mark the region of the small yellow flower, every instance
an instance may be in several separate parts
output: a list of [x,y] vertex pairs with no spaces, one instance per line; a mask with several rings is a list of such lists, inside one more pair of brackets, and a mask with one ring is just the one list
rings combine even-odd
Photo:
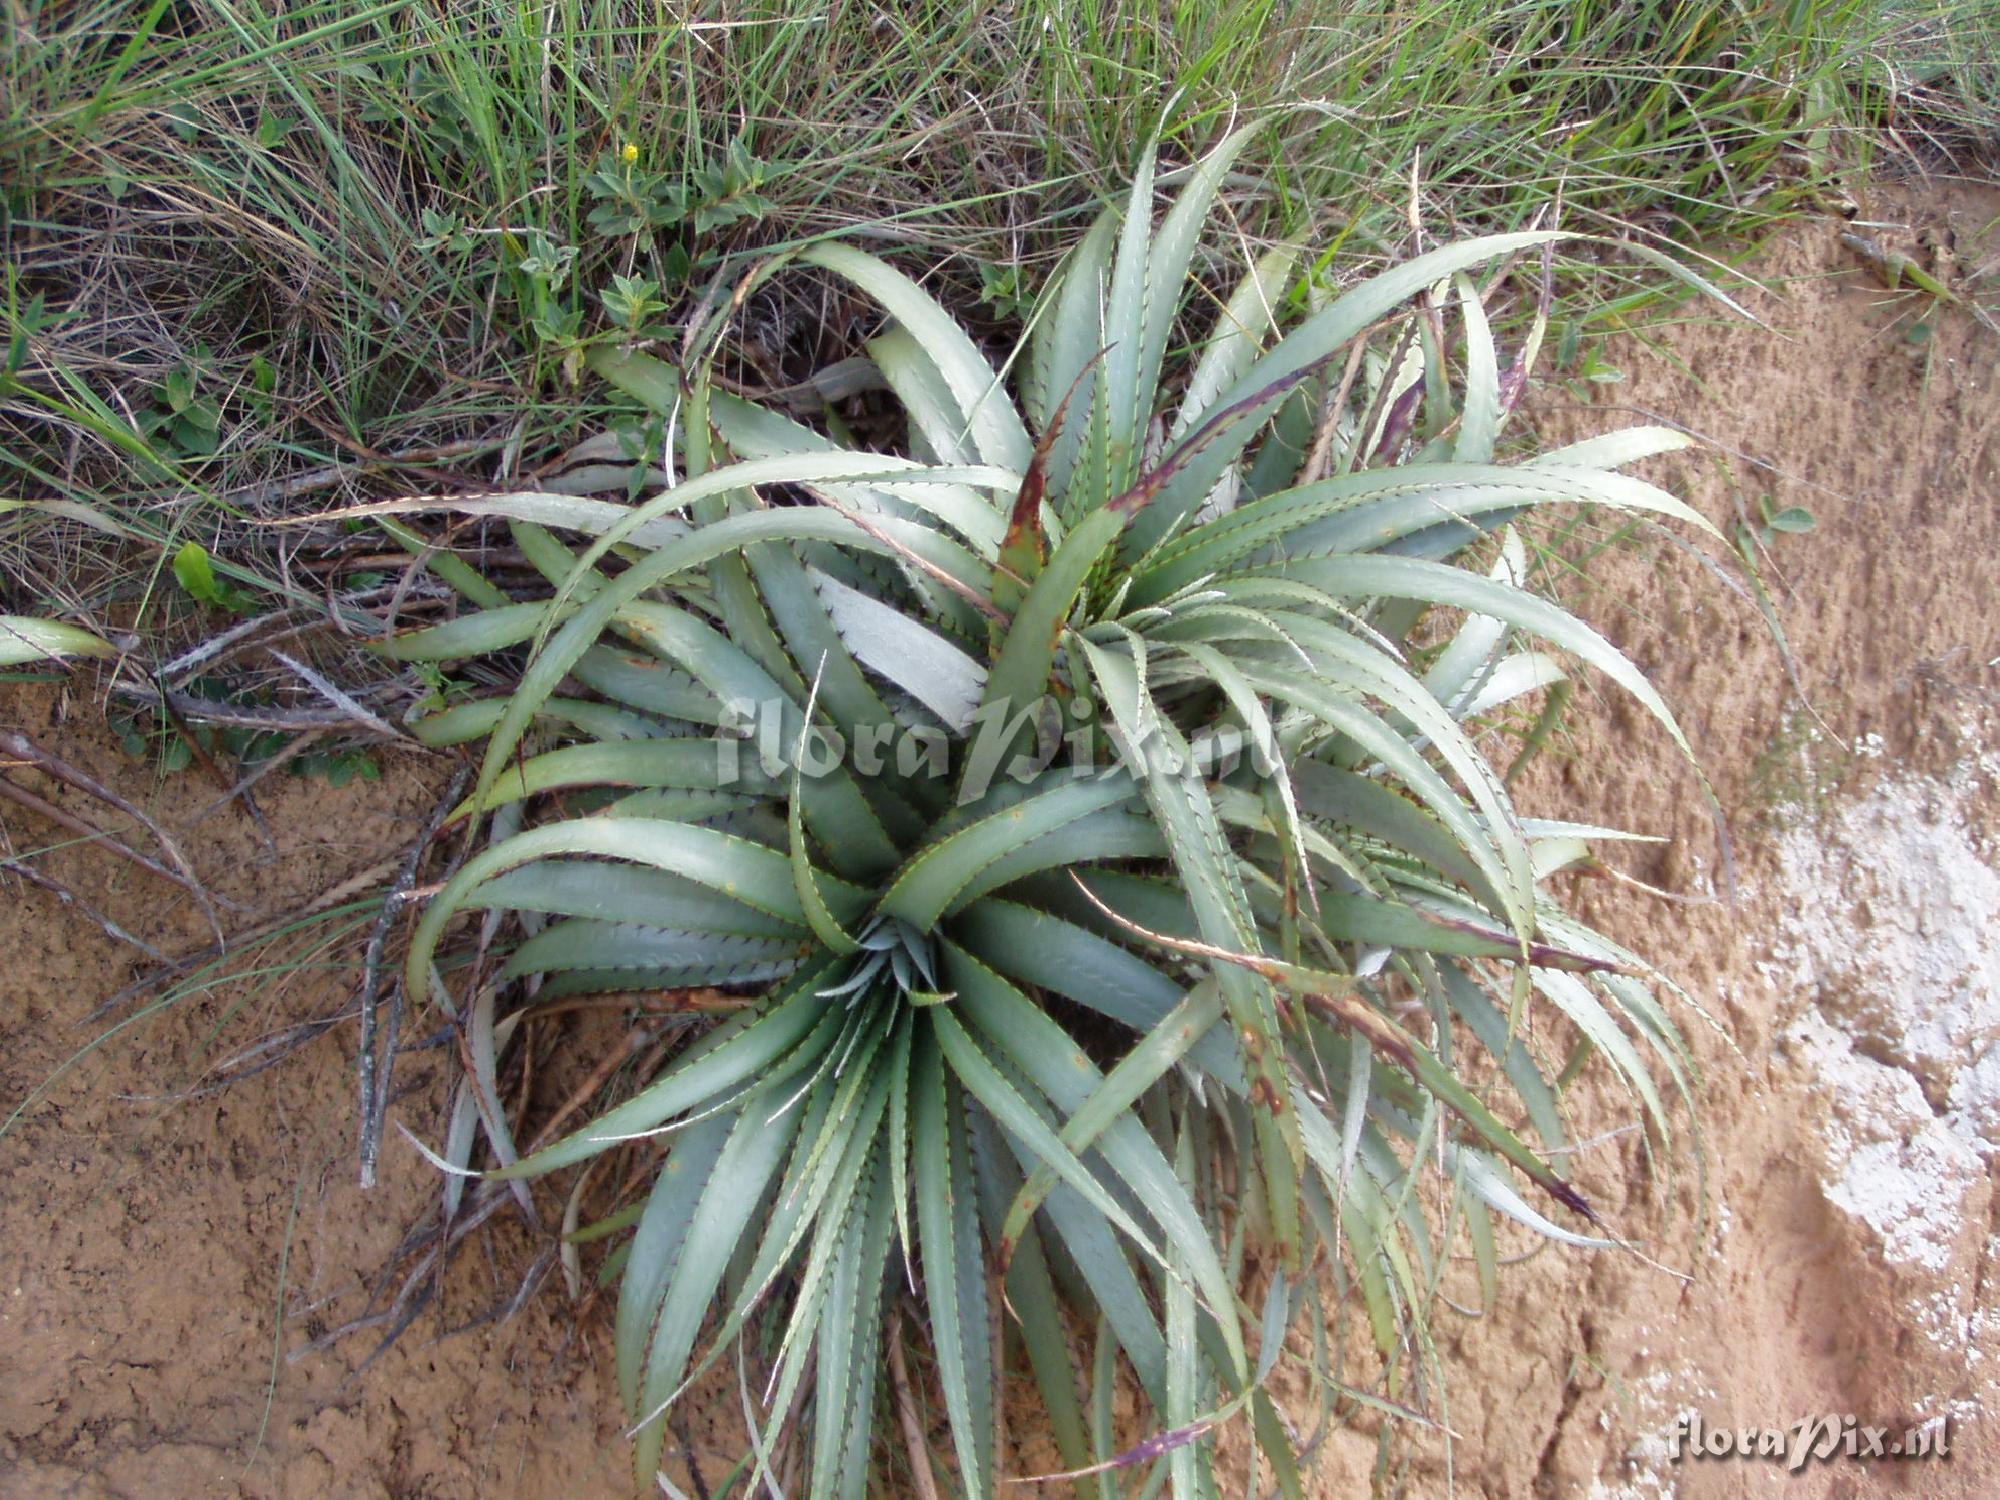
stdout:
[[629,165],[637,162],[640,155],[639,148],[634,143],[627,143],[620,149],[620,160]]

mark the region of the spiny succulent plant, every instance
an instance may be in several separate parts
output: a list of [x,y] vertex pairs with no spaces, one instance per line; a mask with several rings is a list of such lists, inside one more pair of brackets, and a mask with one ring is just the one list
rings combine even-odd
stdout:
[[[1119,1470],[1148,1469],[1178,1497],[1216,1494],[1219,1429],[1238,1420],[1267,1482],[1294,1496],[1310,1431],[1272,1397],[1271,1373],[1324,1332],[1323,1297],[1354,1295],[1384,1359],[1373,1399],[1426,1409],[1436,1382],[1427,1322],[1451,1248],[1463,1244],[1493,1297],[1497,1216],[1574,1246],[1613,1243],[1567,1178],[1566,1060],[1598,1056],[1638,1099],[1655,1145],[1669,1132],[1659,1077],[1686,1093],[1692,1065],[1646,964],[1562,914],[1548,883],[1607,831],[1520,816],[1482,745],[1481,718],[1587,664],[1637,698],[1681,741],[1656,691],[1604,638],[1533,591],[1516,518],[1556,502],[1705,524],[1670,494],[1618,470],[1682,440],[1640,428],[1505,462],[1495,444],[1533,363],[1541,322],[1503,368],[1486,307],[1513,268],[1563,237],[1524,231],[1435,248],[1338,294],[1288,246],[1261,255],[1186,359],[1171,355],[1203,230],[1246,131],[1196,163],[1158,226],[1151,152],[1125,205],[1095,222],[1037,305],[1018,369],[998,369],[915,281],[857,248],[826,241],[782,258],[846,280],[887,314],[867,353],[908,418],[903,453],[866,452],[715,388],[713,323],[676,367],[635,348],[600,349],[593,368],[653,411],[666,437],[631,504],[549,491],[435,503],[506,522],[548,590],[517,601],[459,563],[448,572],[477,608],[389,644],[413,662],[522,649],[518,689],[420,723],[432,743],[485,741],[465,819],[494,818],[494,834],[429,901],[408,952],[407,984],[464,1025],[480,1121],[506,1179],[534,1178],[634,1142],[655,1155],[647,1198],[585,1236],[621,1235],[615,1357],[643,1486],[653,1485],[669,1410],[720,1359],[754,1367],[750,1472],[761,1482],[789,1443],[808,1496],[863,1496],[885,1481],[885,1341],[911,1329],[950,1432],[943,1467],[967,1497],[995,1496],[1008,1476],[994,1436],[1007,1360],[1024,1355],[1077,1494],[1110,1495]],[[493,1086],[508,1015],[565,993],[705,987],[739,997],[638,1092],[547,1148],[519,1157]],[[446,933],[469,911],[520,914],[521,940],[497,972],[444,963]],[[1139,1418],[1112,1421],[1117,1383],[1137,1391]]]

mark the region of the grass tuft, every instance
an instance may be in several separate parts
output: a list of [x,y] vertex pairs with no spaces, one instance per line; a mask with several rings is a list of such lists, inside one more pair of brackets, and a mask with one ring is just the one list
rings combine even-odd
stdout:
[[[1710,5],[1396,0],[1336,13],[1316,4],[905,6],[765,0],[693,14],[602,0],[536,6],[249,0],[18,0],[0,84],[0,324],[0,471],[19,494],[89,504],[106,524],[19,510],[0,521],[6,609],[180,635],[192,611],[163,575],[164,561],[192,539],[238,584],[300,598],[269,518],[370,492],[507,484],[605,418],[592,383],[578,384],[580,344],[615,327],[614,276],[650,281],[663,309],[680,319],[749,253],[835,230],[923,250],[949,303],[1003,325],[1033,298],[1065,237],[1125,183],[1145,121],[1171,96],[1162,157],[1185,162],[1233,121],[1287,105],[1238,163],[1231,232],[1251,242],[1296,234],[1365,268],[1369,249],[1403,244],[1413,221],[1449,235],[1518,227],[1557,204],[1575,226],[1691,241],[1752,233],[1877,154],[1994,151],[2000,19],[1975,0]],[[813,290],[770,303],[747,345],[794,378],[853,349],[856,312]]]

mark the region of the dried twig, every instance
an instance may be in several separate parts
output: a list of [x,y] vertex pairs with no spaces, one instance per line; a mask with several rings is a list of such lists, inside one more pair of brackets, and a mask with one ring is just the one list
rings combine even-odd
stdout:
[[[0,732],[0,752],[125,813],[150,834],[179,874],[175,875],[105,836],[112,845],[187,890],[203,911],[220,941],[223,932],[212,900],[200,884],[194,870],[162,827],[145,811],[104,784],[34,744],[27,736],[15,731]],[[41,809],[56,811],[63,826],[75,828],[77,823],[39,798],[32,799]],[[25,805],[33,795],[9,784],[8,794]],[[99,837],[98,832],[85,826],[87,837]]]
[[389,1330],[375,1348],[346,1378],[351,1383],[388,1351],[434,1297],[452,1258],[473,1232],[511,1199],[483,1183],[470,1207],[448,1226],[436,1223],[413,1231],[386,1261],[390,1268],[415,1255],[415,1262],[397,1285],[395,1295],[386,1308],[376,1305],[386,1280],[379,1283],[362,1315],[331,1330],[288,1354],[287,1363],[293,1363],[326,1349],[355,1333],[386,1326]]
[[64,904],[80,912],[92,920],[110,937],[138,949],[157,962],[166,962],[165,955],[148,943],[128,932],[54,879],[41,873],[25,860],[0,858],[0,867],[49,892]]
[[528,1145],[526,1154],[531,1155],[550,1139],[566,1119],[603,1088],[617,1069],[652,1043],[658,1033],[651,1028],[637,1027],[628,1032],[619,1045],[610,1051],[546,1122],[539,1129]]
[[512,1319],[540,1287],[557,1261],[557,1248],[552,1244],[543,1246],[522,1276],[511,1296],[504,1302],[495,1302],[479,1313],[463,1322],[443,1328],[441,1336],[448,1337],[466,1333],[491,1324],[503,1324]]
[[287,765],[325,738],[326,730],[312,730],[298,734],[273,755],[260,761],[227,791],[184,822],[184,826],[192,827],[221,810],[239,797],[244,798],[247,806],[255,807],[249,795],[253,787],[271,773]]
[[332,487],[381,468],[426,467],[453,459],[472,457],[499,447],[507,440],[504,433],[435,446],[380,453],[365,449],[363,461],[329,464],[278,479],[241,486],[224,492],[224,496],[251,510],[259,510],[274,502]]
[[676,1414],[671,1423],[674,1434],[680,1445],[682,1456],[696,1500],[713,1500],[713,1495],[699,1466],[686,1419],[684,1414]]
[[390,1008],[379,1071],[376,1056],[377,1011],[382,989],[382,953],[392,924],[411,894],[422,859],[448,814],[463,796],[471,771],[462,767],[453,777],[406,856],[377,917],[364,956],[357,1062],[361,1131],[359,1145],[361,1187],[374,1187],[394,1054],[399,1034],[404,996],[400,982],[392,981],[389,991]]
[[132,997],[153,990],[193,968],[217,960],[233,948],[260,941],[293,924],[339,904],[376,885],[398,867],[396,858],[378,863],[321,894],[304,905],[260,923],[247,930],[177,958],[162,960],[162,966],[146,973],[98,1005],[84,1020],[83,1024],[95,1024]]
[[164,705],[186,717],[216,724],[267,731],[294,732],[334,730],[353,730],[362,725],[355,715],[343,709],[267,708],[230,704],[144,683],[118,682],[110,689],[115,696]]
[[232,647],[274,623],[291,619],[298,613],[297,607],[286,607],[244,621],[197,644],[156,669],[152,675],[162,684],[181,681],[197,668],[222,655]]
[[348,1008],[335,1013],[292,1025],[248,1046],[208,1071],[205,1082],[174,1093],[120,1095],[121,1098],[150,1102],[181,1103],[218,1093],[285,1062],[302,1048],[337,1025],[353,1018],[355,1010]]
[[888,1339],[888,1365],[897,1406],[898,1415],[919,1500],[939,1500],[927,1442],[919,1420],[903,1347],[902,1320],[899,1312],[890,1327]]
[[180,874],[132,848],[108,832],[0,776],[0,797],[12,801],[54,824],[76,834],[87,842],[95,843],[153,875],[185,889],[193,889]]
[[403,738],[398,731],[325,678],[298,660],[272,648],[269,654],[289,669],[323,698],[357,722],[391,739]]
[[368,619],[358,608],[377,599],[390,598],[395,586],[385,584],[325,595],[323,616],[302,605],[291,605],[245,620],[191,647],[149,673],[156,687],[181,687],[199,668],[211,668],[249,648],[270,646],[311,632],[330,628],[350,632],[355,625]]
[[1301,485],[1312,484],[1324,477],[1328,469],[1332,444],[1337,432],[1340,418],[1348,403],[1371,337],[1379,329],[1379,324],[1353,339],[1339,384],[1327,396],[1299,481]]

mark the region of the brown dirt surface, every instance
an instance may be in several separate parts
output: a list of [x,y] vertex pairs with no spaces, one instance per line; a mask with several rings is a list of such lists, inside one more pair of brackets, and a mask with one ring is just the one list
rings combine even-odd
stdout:
[[[1611,354],[1622,382],[1545,390],[1534,418],[1553,442],[1642,419],[1674,421],[1719,445],[1660,471],[1725,531],[1765,496],[1815,512],[1814,533],[1776,538],[1763,568],[1815,717],[1805,712],[1756,609],[1679,551],[1645,535],[1601,554],[1561,592],[1643,665],[1679,713],[1733,832],[1733,898],[1697,780],[1634,707],[1586,687],[1568,734],[1527,778],[1528,810],[1664,834],[1667,845],[1610,847],[1606,863],[1685,899],[1665,902],[1610,880],[1578,882],[1582,915],[1669,969],[1717,1024],[1680,1012],[1700,1065],[1706,1213],[1685,1150],[1669,1186],[1628,1131],[1578,1155],[1579,1182],[1648,1256],[1543,1250],[1503,1277],[1501,1308],[1479,1321],[1440,1314],[1454,1444],[1412,1442],[1403,1492],[1475,1498],[1974,1497],[2000,1493],[2000,1451],[1987,1414],[2000,1348],[1992,1267],[2000,1216],[2000,878],[1996,878],[2000,530],[2000,338],[1960,311],[1886,289],[1842,229],[1975,269],[1995,251],[2000,192],[1961,186],[1885,189],[1861,214],[1909,231],[1803,226],[1760,265],[1784,290],[1752,301],[1770,334],[1692,308]],[[306,936],[257,957],[298,966],[264,984],[200,992],[130,1025],[53,1080],[0,1141],[0,1492],[7,1496],[526,1496],[630,1493],[601,1322],[577,1323],[558,1288],[502,1318],[537,1247],[514,1227],[468,1245],[413,1328],[370,1365],[381,1329],[325,1338],[366,1312],[403,1233],[436,1201],[436,1174],[391,1130],[376,1191],[355,1185],[351,1017],[279,1065],[212,1093],[176,1099],[260,1039],[352,1006],[353,984]],[[178,837],[233,927],[290,910],[405,847],[437,795],[432,767],[393,763],[381,783],[340,788],[275,776],[259,788],[273,844],[237,809],[189,822],[218,792],[195,771],[160,781],[112,748],[92,702],[0,687],[0,720],[139,800]],[[0,874],[0,1107],[10,1111],[104,1029],[150,1001],[86,1022],[147,961],[47,894]],[[1792,1476],[1770,1460],[1672,1460],[1667,1441],[1684,1411],[1712,1427],[1778,1426],[1827,1411],[1894,1428],[1946,1418],[1953,1456],[1909,1465],[1833,1459]],[[4,843],[136,935],[175,953],[209,941],[208,925],[183,892],[6,806]],[[395,1116],[436,1140],[449,1058],[437,1049],[403,1057]],[[1375,1445],[1359,1433],[1332,1440],[1316,1494],[1366,1494]],[[567,1032],[581,1061],[535,1079],[552,1104],[621,1038],[582,1025]],[[1601,1089],[1581,1097],[1579,1137],[1629,1121],[1630,1103]],[[700,1420],[690,1435],[711,1476],[727,1444]],[[90,818],[104,811],[19,770],[15,778]]]
[[[558,1299],[541,1297],[504,1324],[477,1322],[508,1301],[530,1252],[508,1235],[459,1256],[433,1309],[364,1374],[382,1330],[363,1330],[315,1352],[314,1341],[363,1314],[379,1270],[437,1194],[437,1175],[398,1138],[385,1143],[382,1184],[366,1195],[357,1187],[352,1020],[280,1064],[202,1098],[171,1100],[263,1037],[353,1007],[353,975],[326,968],[310,939],[257,954],[259,962],[303,965],[270,983],[194,995],[113,1037],[51,1085],[0,1144],[0,1346],[0,1494],[24,1497],[307,1496],[396,1497],[621,1492],[627,1472],[612,1393]],[[0,721],[143,805],[176,836],[212,894],[249,910],[222,914],[231,931],[305,906],[326,889],[395,855],[414,837],[437,792],[428,767],[393,766],[378,785],[269,778],[257,788],[275,848],[240,811],[186,825],[219,791],[195,770],[159,781],[110,745],[95,704],[66,702],[46,688],[10,688],[0,703]],[[0,909],[0,1093],[9,1112],[91,1039],[148,1003],[143,999],[94,1024],[84,1018],[149,962],[41,892],[13,883]],[[69,846],[38,855],[37,866],[132,933],[171,953],[211,942],[209,926],[181,890],[95,850]],[[446,1057],[435,1049],[402,1059],[400,1113],[419,1129],[434,1122]],[[11,854],[47,848],[65,836],[10,808],[3,817]],[[115,826],[119,815],[17,769],[9,774],[81,816]]]

